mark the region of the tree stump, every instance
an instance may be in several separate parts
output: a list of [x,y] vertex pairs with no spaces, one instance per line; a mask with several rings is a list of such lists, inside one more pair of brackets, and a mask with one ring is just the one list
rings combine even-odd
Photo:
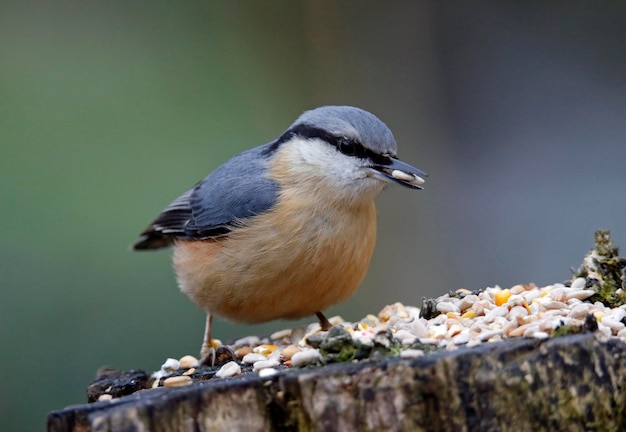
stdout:
[[181,388],[144,390],[118,399],[68,407],[48,415],[49,432],[82,431],[147,431],[160,432],[183,431],[471,431],[626,431],[626,344],[617,339],[601,340],[594,334],[582,334],[544,340],[520,338],[444,352],[439,352],[412,359],[389,357],[377,362],[337,363],[315,368],[282,371],[269,378],[261,378],[255,373],[227,379],[213,379]]

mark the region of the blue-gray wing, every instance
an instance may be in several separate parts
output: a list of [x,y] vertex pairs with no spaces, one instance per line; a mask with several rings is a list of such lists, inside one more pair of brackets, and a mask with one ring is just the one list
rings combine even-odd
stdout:
[[189,239],[205,239],[226,235],[239,221],[262,213],[268,210],[275,204],[278,194],[278,185],[267,177],[267,157],[271,149],[271,143],[247,151],[231,159],[174,201],[142,232],[139,241],[132,246],[134,250],[153,249],[169,246],[176,238]]

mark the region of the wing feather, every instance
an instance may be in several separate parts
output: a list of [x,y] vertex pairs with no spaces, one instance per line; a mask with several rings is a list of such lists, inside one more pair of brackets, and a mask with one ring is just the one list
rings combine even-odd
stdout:
[[168,205],[141,234],[140,239],[131,247],[135,250],[156,249],[168,246],[177,238],[188,239],[206,239],[227,235],[238,222],[269,210],[275,204],[278,194],[278,185],[266,176],[268,151],[274,143],[270,143],[247,151],[231,159]]

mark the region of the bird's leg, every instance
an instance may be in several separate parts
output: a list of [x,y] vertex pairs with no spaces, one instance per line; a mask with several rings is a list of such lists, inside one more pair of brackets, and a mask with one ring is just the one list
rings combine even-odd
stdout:
[[327,331],[333,326],[323,314],[322,312],[316,312],[315,314],[318,319],[320,323],[321,329],[323,331]]
[[207,313],[205,330],[204,337],[200,352],[201,360],[201,364],[208,364],[213,365],[215,361],[215,349],[217,348],[217,344],[211,339],[212,319],[213,319],[211,313]]
[[201,357],[200,363],[204,365],[214,366],[231,360],[235,358],[235,355],[231,348],[225,345],[221,345],[221,343],[211,338],[212,324],[212,320],[213,318],[211,313],[207,313],[204,338],[200,353]]

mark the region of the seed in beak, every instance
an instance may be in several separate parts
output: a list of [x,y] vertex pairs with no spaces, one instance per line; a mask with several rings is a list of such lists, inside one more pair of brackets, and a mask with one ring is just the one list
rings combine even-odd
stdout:
[[422,178],[413,174],[409,173],[399,170],[394,170],[391,172],[391,176],[396,179],[402,181],[414,184],[422,185],[426,181]]

